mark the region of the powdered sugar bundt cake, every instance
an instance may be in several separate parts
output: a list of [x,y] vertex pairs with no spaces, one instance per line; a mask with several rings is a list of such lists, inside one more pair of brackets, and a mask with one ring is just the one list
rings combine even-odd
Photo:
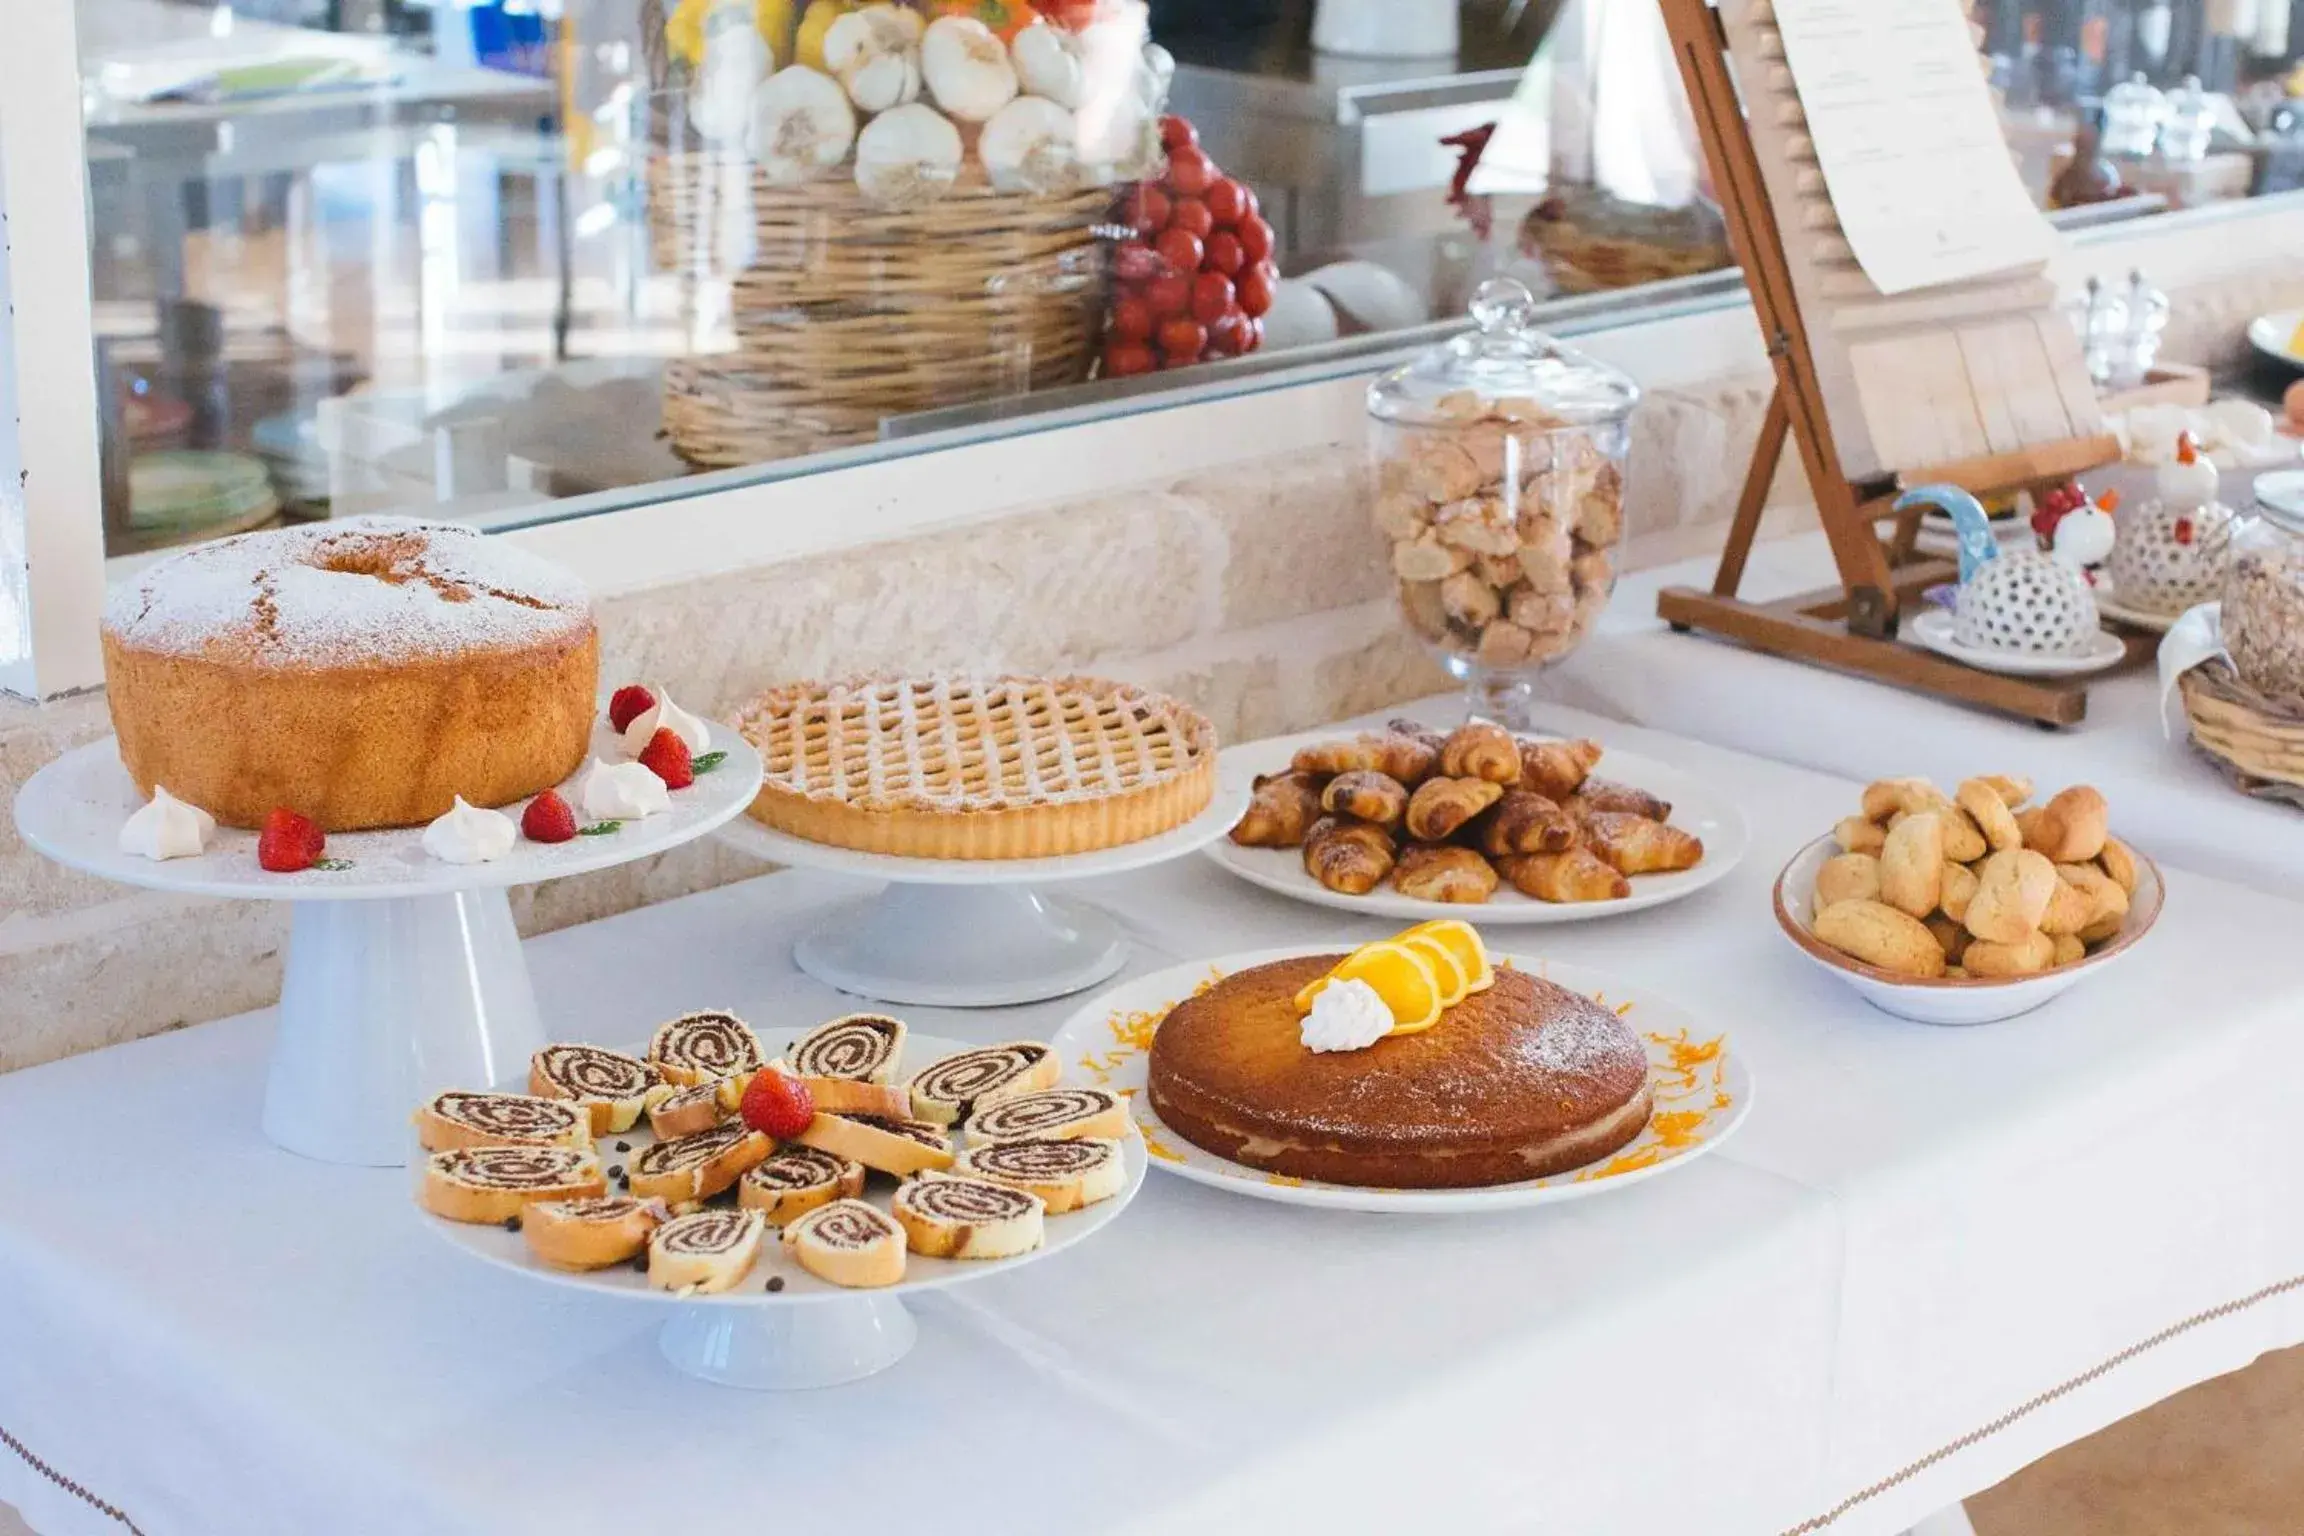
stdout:
[[466,527],[396,518],[363,518],[252,533],[196,548],[159,563],[111,596],[102,635],[110,709],[124,764],[143,793],[160,784],[229,825],[255,828],[275,806],[295,810],[331,831],[422,824],[449,810],[457,795],[478,806],[501,806],[559,782],[581,766],[591,737],[599,643],[584,586],[568,571]]

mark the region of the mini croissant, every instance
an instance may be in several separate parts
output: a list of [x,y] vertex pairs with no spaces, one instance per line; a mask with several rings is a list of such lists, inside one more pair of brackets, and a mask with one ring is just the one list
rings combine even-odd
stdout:
[[1621,812],[1593,811],[1583,817],[1583,843],[1611,867],[1625,875],[1671,872],[1693,868],[1703,857],[1703,842],[1695,835],[1662,822]]
[[1393,829],[1397,827],[1405,814],[1409,801],[1409,793],[1399,781],[1382,772],[1371,769],[1342,773],[1329,782],[1321,796],[1320,805],[1324,810]]
[[1507,790],[1481,829],[1481,847],[1492,856],[1531,853],[1555,853],[1564,851],[1576,841],[1577,825],[1558,804],[1543,795],[1522,789]]
[[1577,847],[1560,854],[1509,855],[1495,861],[1499,872],[1525,895],[1547,902],[1570,903],[1623,899],[1631,894],[1630,881],[1587,848]]
[[1327,777],[1347,772],[1372,769],[1377,766],[1375,754],[1366,737],[1351,739],[1336,738],[1309,744],[1297,750],[1290,765],[1295,772]]
[[1521,757],[1520,787],[1560,803],[1578,790],[1604,754],[1600,744],[1589,739],[1542,741],[1519,737],[1517,744]]
[[1349,895],[1364,895],[1382,882],[1394,867],[1394,846],[1391,836],[1381,827],[1328,815],[1314,824],[1304,842],[1303,859],[1305,870],[1325,888]]
[[1447,840],[1504,795],[1501,785],[1482,778],[1437,777],[1424,781],[1409,798],[1404,824],[1409,835],[1419,841],[1438,842]]
[[1566,810],[1580,818],[1591,812],[1621,812],[1660,822],[1668,820],[1672,808],[1670,803],[1644,790],[1591,776],[1583,781],[1570,802],[1564,802]]
[[1385,733],[1368,735],[1361,738],[1373,757],[1373,768],[1410,789],[1437,771],[1441,755],[1441,744],[1438,738],[1428,738],[1422,733],[1409,734],[1393,730]]
[[1486,903],[1498,886],[1498,876],[1488,861],[1475,851],[1457,845],[1410,844],[1400,855],[1392,877],[1393,886],[1402,895],[1413,899],[1462,904]]
[[1256,847],[1292,847],[1300,845],[1321,810],[1320,782],[1315,776],[1292,771],[1257,778],[1249,808],[1229,835],[1237,845]]
[[1479,779],[1502,785],[1518,783],[1521,771],[1520,752],[1511,735],[1502,727],[1491,722],[1474,720],[1460,727],[1447,738],[1441,751],[1440,772],[1449,777]]

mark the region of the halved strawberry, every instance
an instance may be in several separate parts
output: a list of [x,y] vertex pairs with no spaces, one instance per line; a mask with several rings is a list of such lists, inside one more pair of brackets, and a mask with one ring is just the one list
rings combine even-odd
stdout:
[[741,1099],[741,1115],[746,1125],[779,1140],[788,1140],[798,1136],[808,1128],[815,1115],[813,1097],[806,1085],[772,1068],[764,1068],[753,1075]]
[[259,835],[258,858],[261,867],[269,872],[292,873],[311,868],[323,855],[326,835],[316,823],[286,808],[276,808],[268,814]]
[[641,685],[627,685],[617,689],[612,696],[608,712],[610,724],[619,735],[628,728],[633,720],[656,706],[657,701],[651,690]]
[[638,761],[656,773],[669,789],[675,790],[687,787],[694,782],[693,762],[690,750],[682,739],[669,728],[659,728],[638,756]]
[[554,844],[572,840],[577,834],[577,822],[572,808],[555,790],[547,789],[530,802],[523,814],[521,824],[524,836],[538,843]]

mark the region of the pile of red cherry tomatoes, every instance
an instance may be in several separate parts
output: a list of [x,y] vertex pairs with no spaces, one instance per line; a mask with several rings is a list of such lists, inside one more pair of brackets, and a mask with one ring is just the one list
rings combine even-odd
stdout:
[[1260,216],[1255,193],[1240,181],[1223,175],[1199,145],[1197,132],[1187,120],[1171,115],[1160,122],[1167,164],[1164,176],[1141,183],[1129,195],[1125,212],[1134,232],[1115,252],[1115,297],[1107,321],[1101,371],[1104,377],[1133,375],[1251,352],[1258,348],[1277,279],[1271,226]]

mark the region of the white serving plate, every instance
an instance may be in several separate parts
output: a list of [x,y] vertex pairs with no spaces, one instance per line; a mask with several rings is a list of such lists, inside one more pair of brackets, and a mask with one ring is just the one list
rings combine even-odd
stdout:
[[1336,1185],[1286,1177],[1241,1165],[1192,1145],[1163,1124],[1144,1092],[1152,1034],[1168,1010],[1217,977],[1271,961],[1348,949],[1350,945],[1299,945],[1182,964],[1118,986],[1079,1010],[1058,1029],[1052,1043],[1072,1080],[1127,1093],[1136,1126],[1157,1167],[1186,1179],[1263,1200],[1341,1210],[1405,1213],[1476,1213],[1557,1203],[1620,1189],[1680,1167],[1717,1148],[1741,1125],[1753,1104],[1754,1081],[1742,1058],[1729,1049],[1726,1035],[1674,1004],[1604,974],[1523,955],[1492,953],[1493,963],[1513,965],[1616,1007],[1649,1044],[1657,1115],[1696,1116],[1672,1121],[1669,1136],[1653,1121],[1632,1144],[1589,1166],[1545,1178],[1473,1189],[1408,1190]]
[[1966,646],[1955,638],[1955,615],[1933,607],[1913,617],[1904,632],[1924,648],[1979,669],[2010,676],[2043,677],[2086,675],[2120,664],[2126,657],[2125,644],[2116,636],[2099,628],[2087,652],[2072,656],[2015,652]]
[[[1747,852],[1749,830],[1740,810],[1710,785],[1665,764],[1633,752],[1608,749],[1595,772],[1601,777],[1647,790],[1672,803],[1671,823],[1704,839],[1704,859],[1690,871],[1632,877],[1632,895],[1618,901],[1552,904],[1525,896],[1503,881],[1485,904],[1452,904],[1404,897],[1386,885],[1360,897],[1329,890],[1304,871],[1300,849],[1249,848],[1223,837],[1206,845],[1206,855],[1241,879],[1300,901],[1349,912],[1417,921],[1453,917],[1481,924],[1557,924],[1590,921],[1647,909],[1688,897],[1726,876]],[[1353,734],[1338,728],[1236,746],[1223,752],[1224,768],[1241,782],[1286,769],[1300,746]]]
[[[751,1275],[733,1290],[716,1295],[683,1296],[650,1287],[646,1275],[626,1264],[598,1271],[566,1271],[536,1261],[521,1234],[498,1226],[452,1222],[418,1209],[419,1217],[449,1243],[478,1258],[548,1284],[669,1306],[738,1308],[787,1306],[863,1296],[897,1297],[989,1277],[1031,1263],[1082,1242],[1114,1221],[1142,1185],[1148,1158],[1141,1138],[1131,1133],[1122,1144],[1127,1177],[1119,1194],[1081,1210],[1048,1218],[1041,1248],[1003,1260],[938,1259],[908,1254],[904,1281],[866,1292],[825,1282],[783,1257],[772,1228]],[[899,1082],[937,1058],[978,1047],[945,1038],[909,1033],[894,1075]],[[656,1141],[644,1117],[630,1132],[599,1138],[596,1145],[604,1167],[628,1164]],[[869,1177],[865,1198],[885,1210],[898,1181],[876,1172]],[[495,1086],[498,1092],[526,1093],[526,1075]],[[411,1164],[420,1185],[426,1153],[412,1148]],[[763,1288],[770,1275],[782,1277],[784,1288],[772,1293]],[[792,1040],[771,1051],[772,1057],[789,1054]],[[1081,1083],[1080,1073],[1067,1071],[1067,1080]],[[616,1151],[618,1142],[629,1143],[629,1151]],[[645,1056],[645,1045],[627,1053]]]
[[2304,369],[2304,355],[2291,348],[2299,323],[2304,321],[2304,310],[2287,310],[2260,316],[2250,323],[2247,334],[2250,343],[2261,352],[2293,368]]
[[[16,822],[28,845],[56,861],[119,883],[174,892],[250,900],[361,901],[435,896],[527,884],[609,868],[679,846],[721,826],[744,810],[758,791],[763,767],[756,752],[734,729],[712,721],[709,750],[727,754],[723,762],[671,796],[670,811],[625,823],[613,833],[546,845],[519,838],[504,859],[460,866],[436,859],[422,848],[423,827],[330,834],[324,853],[348,867],[283,874],[266,871],[257,863],[258,832],[220,826],[208,851],[197,857],[157,862],[119,850],[119,829],[145,801],[119,759],[116,738],[107,737],[64,754],[34,775],[17,797]],[[617,732],[598,723],[586,764],[558,788],[585,824],[578,790],[592,757],[614,764],[628,760]],[[499,808],[517,822],[528,802],[520,801]]]
[[2120,933],[2083,960],[2029,977],[2001,979],[1953,977],[1934,979],[1904,978],[1868,965],[1825,945],[1811,931],[1814,885],[1820,865],[1841,850],[1829,835],[1804,847],[1781,872],[1774,890],[1774,908],[1779,926],[1794,946],[1813,963],[1846,983],[1869,1004],[1897,1017],[1928,1024],[1969,1025],[1999,1022],[2039,1008],[2123,957],[2153,927],[2163,905],[2164,889],[2159,869],[2150,859],[2138,853],[2139,882]]

